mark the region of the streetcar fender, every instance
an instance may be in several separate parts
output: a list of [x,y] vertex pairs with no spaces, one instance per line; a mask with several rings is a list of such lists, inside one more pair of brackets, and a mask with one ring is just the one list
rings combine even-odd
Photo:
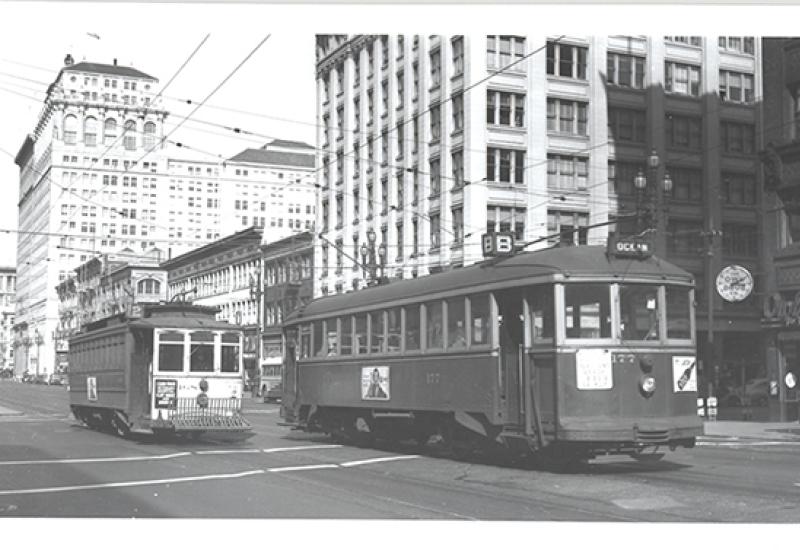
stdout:
[[469,413],[461,411],[456,411],[454,414],[454,418],[456,422],[470,430],[479,434],[485,437],[488,435],[486,428],[482,423]]

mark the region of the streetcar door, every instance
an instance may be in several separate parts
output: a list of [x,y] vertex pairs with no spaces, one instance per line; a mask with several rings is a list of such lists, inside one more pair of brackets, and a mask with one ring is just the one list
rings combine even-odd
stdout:
[[503,380],[501,391],[506,403],[506,423],[510,425],[516,425],[521,429],[524,425],[524,407],[521,395],[521,389],[524,343],[523,301],[523,293],[519,290],[508,290],[496,294],[498,313],[499,337],[501,368],[503,375]]
[[282,396],[282,405],[293,407],[295,400],[297,389],[297,367],[296,363],[298,338],[297,329],[292,328],[284,331],[284,347],[282,377],[282,385],[283,389]]

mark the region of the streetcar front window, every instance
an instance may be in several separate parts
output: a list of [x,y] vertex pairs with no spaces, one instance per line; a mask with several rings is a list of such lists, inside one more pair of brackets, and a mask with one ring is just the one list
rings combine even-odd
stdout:
[[490,294],[479,294],[470,297],[470,311],[472,332],[471,337],[471,346],[485,345],[489,344],[490,332],[489,320],[490,318]]
[[221,372],[230,373],[234,373],[239,372],[239,368],[240,362],[239,358],[240,352],[240,346],[239,335],[235,333],[223,333],[221,340]]
[[684,339],[688,340],[692,338],[691,321],[691,307],[690,290],[683,287],[666,286],[667,337],[671,339]]
[[620,319],[620,332],[623,340],[632,340],[645,341],[660,340],[659,325],[660,316],[658,294],[658,286],[652,285],[624,285],[619,285]]
[[553,289],[552,285],[539,285],[530,289],[528,295],[531,311],[531,317],[532,339],[535,344],[551,343],[554,336],[554,308]]
[[158,370],[161,372],[183,372],[184,333],[174,331],[164,332],[159,335],[158,358]]
[[605,284],[570,284],[564,285],[566,338],[594,339],[611,337],[610,297],[609,286]]
[[213,372],[214,368],[214,333],[207,331],[197,331],[191,333],[190,358],[190,372]]

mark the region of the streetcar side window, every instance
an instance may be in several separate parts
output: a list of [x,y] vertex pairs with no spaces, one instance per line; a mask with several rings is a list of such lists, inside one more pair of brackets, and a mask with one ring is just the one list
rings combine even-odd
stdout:
[[214,334],[209,331],[195,331],[190,334],[190,363],[189,361],[190,372],[214,372]]
[[419,350],[421,341],[420,334],[420,304],[405,306],[405,350],[410,351]]
[[383,353],[386,351],[384,329],[384,320],[383,311],[381,310],[370,314],[371,319],[370,326],[371,338],[370,343],[371,353],[376,354]]
[[659,327],[660,315],[658,304],[658,286],[650,285],[620,284],[619,289],[620,315],[620,332],[623,340],[656,341],[660,339]]
[[313,331],[313,344],[315,351],[314,356],[325,356],[327,349],[326,343],[323,338],[323,321],[316,321],[312,323]]
[[355,316],[355,333],[354,350],[357,354],[362,355],[367,353],[367,318],[366,314],[360,314]]
[[553,288],[550,284],[542,286],[536,286],[530,289],[528,295],[531,311],[531,321],[532,338],[533,342],[538,344],[547,343],[552,343],[555,331]]
[[221,372],[232,373],[239,372],[239,366],[240,342],[238,333],[223,333],[221,337]]
[[465,320],[465,298],[464,297],[452,298],[447,300],[448,345],[448,349],[462,349],[467,347]]
[[325,348],[326,350],[325,355],[330,356],[334,356],[338,355],[338,334],[337,319],[330,319],[325,322],[325,333],[326,341]]
[[341,330],[340,347],[342,355],[351,355],[353,352],[353,325],[351,316],[345,316],[340,319]]
[[488,345],[490,341],[490,294],[480,294],[469,297],[470,308],[471,328],[471,346],[477,346]]
[[158,370],[162,372],[183,372],[184,333],[176,331],[163,332],[159,336],[159,347]]
[[684,287],[666,286],[667,337],[671,339],[684,339],[688,340],[692,338],[691,323],[691,311],[690,290]]
[[303,324],[300,329],[300,358],[307,358],[311,356],[311,331],[310,324]]
[[401,351],[402,338],[401,317],[401,308],[399,307],[388,309],[387,314],[387,351],[391,353]]
[[610,296],[609,286],[605,284],[568,284],[564,286],[565,306],[565,325],[567,338],[594,339],[611,337]]
[[437,300],[426,303],[426,316],[427,328],[426,349],[439,349],[443,348],[444,338],[444,324],[442,302]]

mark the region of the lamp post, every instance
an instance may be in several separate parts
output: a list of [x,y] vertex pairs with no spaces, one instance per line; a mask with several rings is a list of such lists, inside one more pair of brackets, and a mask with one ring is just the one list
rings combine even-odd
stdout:
[[40,348],[43,342],[43,337],[36,328],[34,334],[34,342],[36,345],[37,352],[36,357],[36,375],[38,379],[40,369]]
[[[660,255],[665,247],[659,246],[666,229],[665,223],[667,206],[664,197],[671,194],[673,187],[673,181],[666,171],[660,183],[649,187],[647,175],[640,169],[633,182],[636,192],[636,205],[637,233],[642,234],[646,229],[656,232],[656,250]],[[653,149],[647,160],[648,172],[653,182],[658,181],[658,172],[660,164],[660,159],[655,149]],[[643,208],[645,209],[647,221],[647,227],[643,229]],[[647,199],[646,208],[643,204],[643,199]]]
[[[362,261],[361,263],[364,276],[368,286],[374,286],[386,282],[385,274],[387,255],[387,249],[385,243],[381,243],[376,249],[376,243],[377,235],[373,229],[369,229],[367,233],[368,243],[362,243],[360,250]],[[380,269],[380,276],[378,276],[378,269]]]

